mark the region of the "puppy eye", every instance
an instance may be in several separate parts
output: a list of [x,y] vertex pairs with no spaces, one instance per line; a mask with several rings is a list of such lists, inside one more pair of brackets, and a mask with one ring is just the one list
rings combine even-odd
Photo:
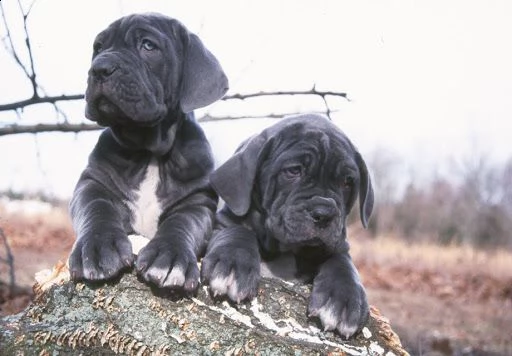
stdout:
[[142,42],[142,48],[148,51],[152,51],[156,49],[157,49],[157,47],[155,43],[150,40],[146,39],[143,39]]
[[282,171],[283,175],[288,179],[294,179],[299,178],[302,174],[302,166],[298,165],[294,165],[294,166],[285,167]]
[[94,53],[97,54],[103,50],[103,46],[102,43],[98,42],[96,42],[95,44],[94,42],[93,49]]
[[354,177],[350,176],[345,176],[343,179],[343,184],[342,182],[343,188],[348,189],[353,187],[355,182],[355,181]]

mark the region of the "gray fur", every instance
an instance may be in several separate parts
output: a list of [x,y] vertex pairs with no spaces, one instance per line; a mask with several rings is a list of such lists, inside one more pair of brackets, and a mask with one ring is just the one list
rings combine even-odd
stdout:
[[[71,215],[77,238],[69,259],[72,279],[93,281],[111,279],[135,263],[141,278],[160,287],[176,288],[191,293],[198,287],[199,277],[197,260],[212,229],[212,221],[218,199],[208,184],[208,176],[213,169],[213,160],[210,147],[201,128],[195,121],[192,110],[210,104],[223,96],[228,87],[228,81],[218,61],[204,46],[196,35],[192,34],[177,20],[158,14],[135,14],[118,19],[96,37],[86,93],[86,117],[106,127],[102,133],[76,186],[70,205]],[[139,252],[135,261],[128,236],[132,234],[141,234],[152,240]]]
[[[256,297],[262,259],[272,261],[293,254],[299,275],[314,282],[309,307],[310,315],[318,318],[326,330],[336,329],[342,336],[349,337],[362,327],[368,316],[368,305],[365,292],[349,253],[349,246],[346,240],[346,219],[358,197],[362,223],[366,227],[373,207],[374,195],[366,164],[360,154],[344,133],[325,117],[317,115],[300,115],[284,119],[244,142],[234,155],[211,175],[210,182],[218,194],[225,202],[224,208],[218,213],[213,235],[202,263],[202,280],[209,283],[212,294],[218,296],[224,295],[235,302]],[[265,264],[264,272],[282,276],[288,273],[282,263]]]

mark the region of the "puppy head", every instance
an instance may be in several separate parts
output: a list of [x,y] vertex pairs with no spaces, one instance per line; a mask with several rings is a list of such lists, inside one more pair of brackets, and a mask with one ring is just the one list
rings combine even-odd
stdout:
[[359,195],[361,223],[366,227],[373,207],[373,190],[366,165],[362,157],[345,135],[327,119],[318,115],[299,115],[285,119],[249,140],[238,150],[236,154],[215,171],[210,178],[212,185],[234,215],[243,216],[257,209],[265,218],[265,229],[275,238],[286,245],[324,245],[334,250],[345,236],[345,220]]
[[228,88],[228,81],[218,61],[205,47],[197,36],[191,33],[177,20],[158,14],[135,14],[120,18],[99,34],[94,41],[92,63],[89,72],[86,94],[86,117],[104,126],[154,126],[167,117],[170,111],[178,110],[187,113],[197,108],[208,105],[222,97]]

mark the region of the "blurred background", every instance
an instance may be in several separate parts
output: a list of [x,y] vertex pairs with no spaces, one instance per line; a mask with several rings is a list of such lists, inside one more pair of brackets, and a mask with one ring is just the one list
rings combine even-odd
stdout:
[[312,1],[305,0],[219,1],[196,0],[178,1],[130,1],[2,0],[0,10],[0,192],[0,313],[4,315],[16,312],[30,301],[34,272],[66,259],[74,239],[67,212],[67,202],[100,132],[85,119],[83,98],[94,36],[117,18],[135,12],[160,12],[180,20],[201,39],[221,63],[231,82],[227,98],[195,112],[210,141],[218,164],[227,159],[242,140],[289,114],[314,111],[328,115],[351,139],[360,150],[371,171],[377,202],[368,231],[361,228],[355,211],[349,235],[354,259],[368,290],[370,302],[383,312],[412,354],[502,355],[512,354],[512,146],[510,142],[512,127],[510,98],[512,94],[512,4],[508,1]]

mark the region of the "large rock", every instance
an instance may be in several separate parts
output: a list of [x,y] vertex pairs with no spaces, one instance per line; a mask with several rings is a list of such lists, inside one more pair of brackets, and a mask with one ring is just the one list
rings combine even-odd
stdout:
[[107,284],[95,285],[75,284],[69,280],[69,272],[64,264],[58,264],[53,270],[39,276],[34,288],[36,296],[34,302],[21,313],[0,319],[0,355],[107,355],[111,354],[150,355],[182,354],[193,355],[205,354],[242,355],[246,354],[265,355],[329,354],[334,355],[408,355],[386,319],[373,307],[366,327],[355,337],[346,341],[335,333],[320,331],[318,322],[307,317],[306,306],[310,291],[310,286],[294,284],[275,279],[262,279],[258,298],[250,303],[237,306],[224,302],[214,302],[203,286],[194,298],[185,298],[170,294],[165,295],[138,280],[133,272],[124,274],[119,280]]

